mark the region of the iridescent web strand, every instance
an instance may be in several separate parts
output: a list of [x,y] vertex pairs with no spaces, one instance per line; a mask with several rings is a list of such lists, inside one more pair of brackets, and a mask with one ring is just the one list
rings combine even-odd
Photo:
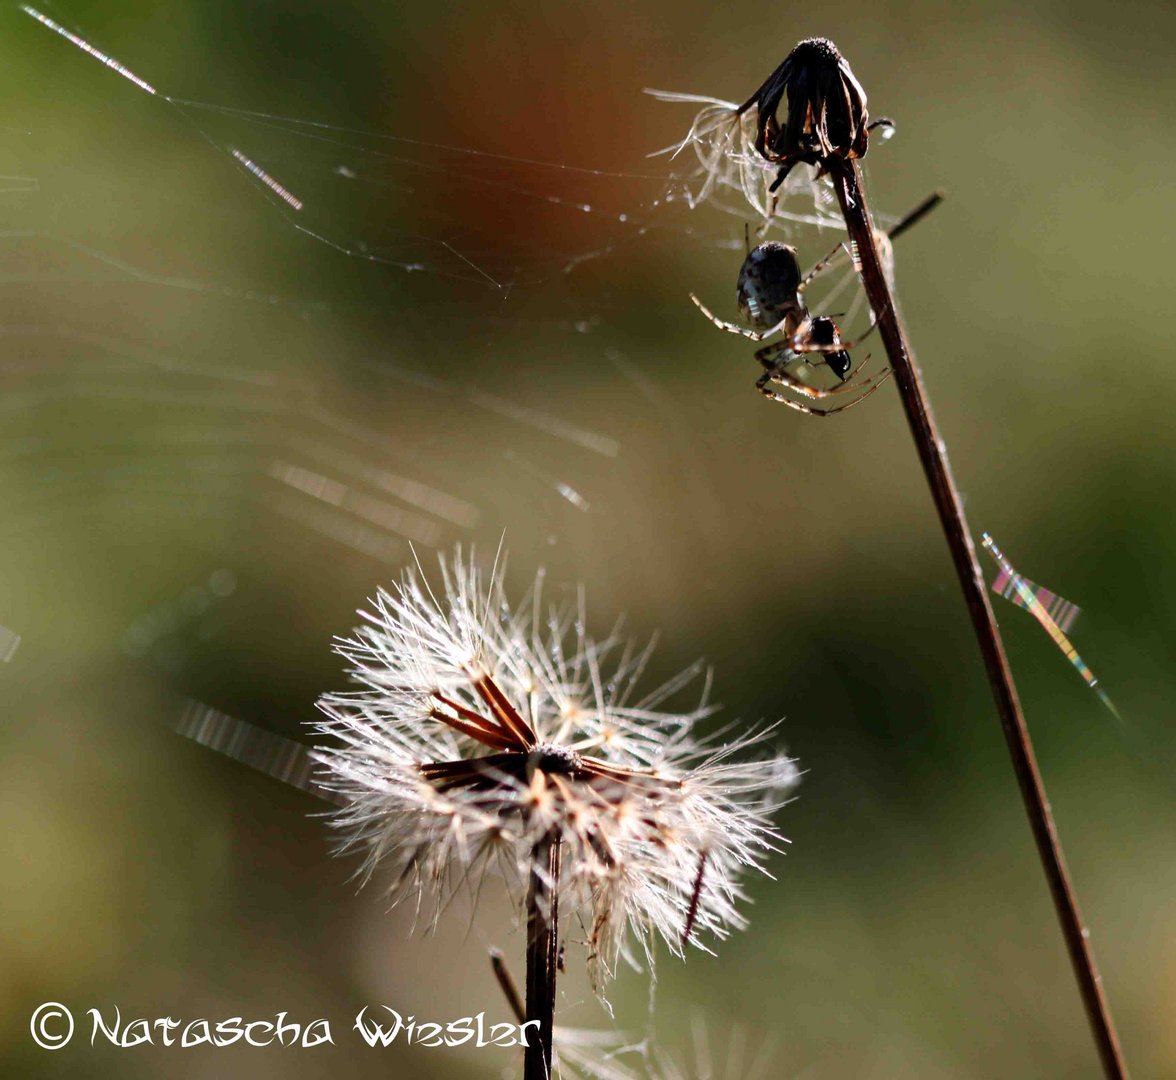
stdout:
[[40,12],[26,5],[21,5],[20,10],[29,15],[48,28],[64,38],[151,95],[157,95],[156,89],[131,71],[118,61],[98,49],[83,39]]
[[[982,545],[1000,567],[1001,573],[991,587],[994,591],[1029,611],[1041,624],[1088,685],[1116,718],[1121,720],[1121,716],[1089,668],[1081,658],[1039,595],[1043,594],[1061,603],[1056,609],[1061,612],[1067,627],[1071,625],[1079,609],[1046,590],[1041,589],[1017,573],[989,535],[985,532],[982,536]],[[1016,600],[1008,594],[1015,590]]]
[[344,800],[315,781],[316,764],[303,744],[223,713],[195,700],[190,700],[173,728],[177,733],[195,742],[282,782],[330,802],[343,804]]
[[300,211],[303,207],[303,202],[294,195],[252,160],[235,148],[231,148],[232,157],[243,165],[248,171],[296,211]]
[[[124,65],[52,19],[28,5],[21,5],[20,10],[123,77],[145,92],[173,104],[179,104],[171,98],[158,92],[155,87],[137,75]],[[251,174],[294,210],[301,211],[304,203],[260,166],[236,148],[228,147],[231,156]]]
[[1012,574],[1003,567],[991,586],[992,591],[1020,607],[1030,610],[1032,606],[1022,598],[1022,588],[1028,588],[1037,602],[1043,606],[1050,617],[1064,633],[1068,633],[1082,610],[1078,606],[1060,596],[1020,575]]

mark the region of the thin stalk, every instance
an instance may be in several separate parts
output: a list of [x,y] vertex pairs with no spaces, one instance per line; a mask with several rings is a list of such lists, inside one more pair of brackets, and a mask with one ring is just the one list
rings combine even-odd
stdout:
[[562,841],[558,835],[549,833],[535,846],[527,898],[526,1021],[539,1021],[538,1032],[528,1028],[524,1064],[524,1080],[550,1080],[552,1064],[553,1030],[558,954],[558,892]]
[[827,161],[851,240],[856,244],[865,290],[892,368],[916,446],[945,533],[986,668],[1021,793],[1106,1077],[1120,1080],[1128,1073],[1063,854],[1029,735],[962,506],[922,381],[882,265],[857,161],[834,157]]
[[506,966],[502,953],[496,948],[490,948],[491,963],[493,972],[502,990],[513,1015],[520,1025],[524,1023],[526,1019],[524,1007],[515,982]]

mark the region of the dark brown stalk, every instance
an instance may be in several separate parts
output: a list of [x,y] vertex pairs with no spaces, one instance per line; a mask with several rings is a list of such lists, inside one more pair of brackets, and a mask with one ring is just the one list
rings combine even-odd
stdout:
[[513,1015],[520,1025],[525,1022],[525,1010],[515,982],[506,966],[502,953],[496,948],[490,948],[491,963],[493,972],[502,990]]
[[985,664],[1020,789],[1106,1076],[1118,1080],[1128,1074],[1058,837],[996,621],[988,599],[980,566],[950,469],[945,446],[940,438],[925,390],[883,269],[863,188],[857,160],[831,156],[825,164],[832,177],[850,237],[857,247],[863,281],[895,378],[912,433],[949,546]]
[[538,1030],[526,1028],[527,1043],[524,1064],[524,1080],[551,1080],[553,1031],[558,953],[558,892],[561,851],[559,834],[549,834],[535,846],[527,900],[526,1006],[526,1021],[539,1021]]

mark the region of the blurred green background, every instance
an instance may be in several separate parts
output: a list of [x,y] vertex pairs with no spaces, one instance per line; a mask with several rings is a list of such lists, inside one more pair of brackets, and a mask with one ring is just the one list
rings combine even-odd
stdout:
[[[24,637],[0,675],[0,1059],[5,1076],[477,1077],[518,1071],[509,1051],[368,1050],[348,1027],[367,1002],[439,1019],[505,1011],[484,955],[496,943],[521,966],[521,939],[499,897],[412,939],[410,916],[350,882],[312,799],[176,736],[169,728],[189,697],[289,736],[314,717],[315,696],[344,682],[329,641],[410,556],[473,541],[488,555],[505,531],[516,595],[541,563],[565,587],[583,581],[599,633],[623,610],[635,635],[664,630],[653,678],[706,656],[727,718],[777,719],[807,775],[780,821],[793,846],[752,889],[751,927],[717,951],[659,965],[654,1017],[658,1040],[696,1076],[690,1025],[702,1019],[719,1069],[741,1076],[732,1044],[771,1049],[765,1077],[1097,1077],[1098,1067],[944,543],[893,388],[828,424],[769,406],[753,391],[752,347],[707,325],[686,298],[693,290],[730,318],[744,220],[659,200],[670,163],[644,156],[684,135],[693,109],[654,102],[643,86],[744,99],[801,36],[834,38],[896,136],[867,159],[874,207],[897,214],[938,186],[950,199],[897,246],[900,298],[975,531],[991,530],[1018,569],[1085,608],[1073,639],[1124,715],[1119,727],[1029,616],[995,599],[1047,785],[1134,1076],[1176,1075],[1176,799],[1173,794],[1173,373],[1170,367],[1176,11],[1161,3],[1009,5],[667,3],[71,2],[41,8],[185,105],[149,97],[16,9],[3,11],[0,215],[0,623]],[[125,1016],[330,1018],[337,1045],[312,1050],[90,1049],[85,1009],[119,1006]],[[46,999],[69,1004],[82,1023],[71,1047],[52,1054],[33,1046],[28,1017]],[[641,1034],[650,1020],[646,977],[629,973],[612,988],[618,1028]],[[306,202],[297,213],[273,198],[229,156],[237,147]],[[559,1015],[572,1025],[608,1022],[574,974]],[[807,262],[825,253],[829,238],[798,234]]]

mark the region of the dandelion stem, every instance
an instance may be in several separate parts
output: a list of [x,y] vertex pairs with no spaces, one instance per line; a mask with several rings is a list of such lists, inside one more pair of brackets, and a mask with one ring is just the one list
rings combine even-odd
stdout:
[[850,238],[857,246],[865,289],[888,356],[917,449],[945,533],[982,654],[1022,796],[1105,1073],[1108,1078],[1125,1078],[1127,1071],[1086,930],[1069,875],[1012,676],[988,597],[976,552],[949,465],[945,443],[940,438],[923,384],[882,265],[856,159],[830,157],[825,164],[833,179]]
[[561,840],[558,833],[548,833],[534,848],[527,902],[526,1022],[539,1021],[538,1031],[528,1028],[524,1065],[524,1080],[550,1080],[552,1064],[553,1026],[558,955],[558,892],[561,856]]

